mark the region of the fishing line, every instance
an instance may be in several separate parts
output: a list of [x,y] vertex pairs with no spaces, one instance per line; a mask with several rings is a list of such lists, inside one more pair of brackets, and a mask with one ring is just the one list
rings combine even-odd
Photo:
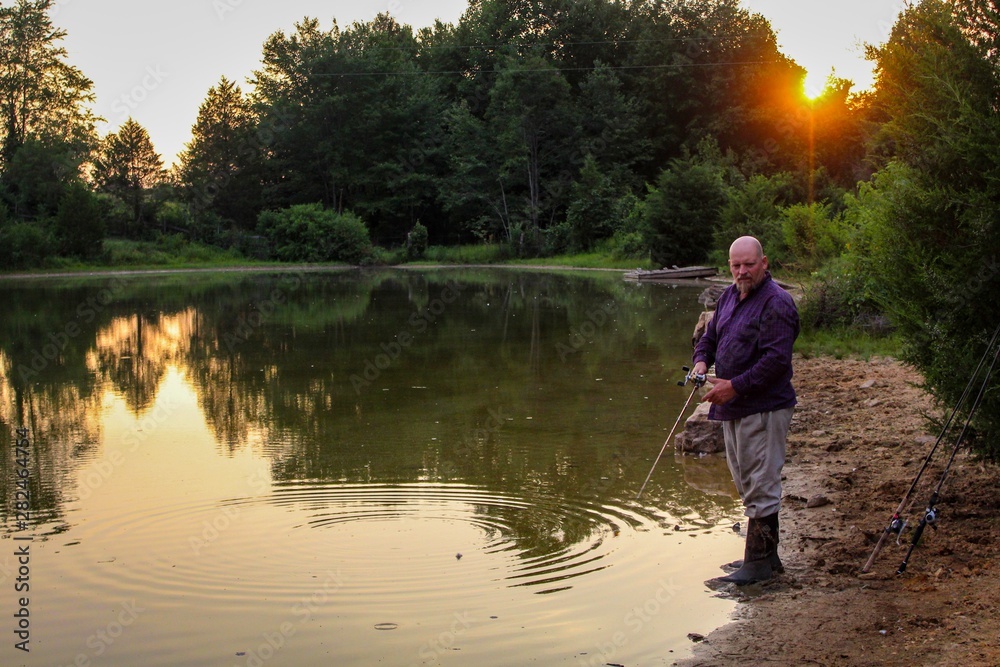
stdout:
[[912,505],[910,498],[936,451],[943,440],[960,408],[967,398],[978,376],[990,353],[1000,336],[1000,325],[998,325],[976,367],[935,442],[895,511],[866,563],[862,569],[862,573],[868,573],[876,558],[884,546],[891,533],[900,535],[906,523],[900,516]]
[[[657,464],[667,447],[681,419],[698,389],[706,382],[706,376],[703,374],[687,374],[683,381],[678,381],[678,386],[684,386],[690,380],[694,385],[692,391],[677,417],[674,424],[652,466],[645,480],[636,496],[636,501],[640,498],[644,490],[650,479]],[[688,371],[688,367],[683,367],[683,370]]]
[[929,525],[936,530],[936,522],[938,518],[938,512],[936,505],[943,485],[949,473],[960,446],[967,432],[974,414],[978,408],[986,392],[990,377],[1000,356],[1000,348],[998,348],[992,362],[987,370],[979,391],[966,419],[965,423],[953,447],[951,455],[945,468],[928,502],[927,507],[922,518],[914,532],[910,546],[896,573],[901,575],[905,572],[909,559],[921,537],[925,527]]

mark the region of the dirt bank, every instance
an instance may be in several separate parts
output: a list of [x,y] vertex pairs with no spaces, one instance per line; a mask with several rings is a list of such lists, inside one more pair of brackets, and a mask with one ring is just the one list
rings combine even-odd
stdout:
[[[941,666],[1000,665],[1000,618],[997,614],[1000,586],[996,549],[1000,541],[1000,471],[960,452],[942,489],[938,530],[926,530],[903,575],[895,574],[909,545],[907,532],[902,546],[890,541],[866,576],[860,573],[878,538],[937,438],[924,416],[943,412],[917,386],[920,375],[898,362],[795,358],[795,372],[799,403],[789,436],[779,550],[787,571],[766,584],[737,589],[731,586],[716,593],[740,596],[733,623],[712,633],[695,647],[694,657],[676,664],[686,667],[717,665],[930,665]],[[923,478],[907,517],[915,526],[950,454],[950,443],[940,446]],[[822,495],[830,500],[828,505],[806,508],[807,500]]]

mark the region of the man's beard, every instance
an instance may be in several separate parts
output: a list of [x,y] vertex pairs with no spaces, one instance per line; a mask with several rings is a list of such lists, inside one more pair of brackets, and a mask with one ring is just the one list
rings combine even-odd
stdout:
[[751,277],[742,281],[733,279],[739,293],[744,296],[753,290],[759,283],[754,281]]

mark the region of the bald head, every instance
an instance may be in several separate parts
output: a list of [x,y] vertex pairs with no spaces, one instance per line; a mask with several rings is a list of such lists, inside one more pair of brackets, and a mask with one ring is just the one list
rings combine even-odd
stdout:
[[755,258],[759,260],[764,258],[763,250],[761,244],[755,237],[749,236],[744,236],[737,239],[731,244],[730,251],[730,258],[732,259],[734,252],[741,255],[752,254]]
[[734,241],[730,247],[729,260],[730,269],[736,286],[742,298],[746,296],[763,281],[768,267],[768,262],[761,245],[756,238],[749,236],[743,236]]

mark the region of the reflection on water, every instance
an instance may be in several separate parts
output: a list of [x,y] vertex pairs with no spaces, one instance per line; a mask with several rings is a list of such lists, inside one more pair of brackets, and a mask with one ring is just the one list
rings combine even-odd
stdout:
[[668,664],[687,648],[686,633],[710,630],[730,610],[700,584],[740,548],[730,528],[737,511],[724,461],[674,457],[661,461],[640,502],[633,499],[686,395],[675,383],[687,358],[699,290],[624,283],[617,274],[554,274],[508,271],[439,270],[134,276],[92,280],[4,282],[8,310],[0,323],[0,420],[10,437],[21,427],[31,435],[29,527],[17,525],[17,461],[13,451],[0,459],[4,537],[33,536],[32,652],[16,658],[39,665],[94,661],[120,665],[313,664]]

